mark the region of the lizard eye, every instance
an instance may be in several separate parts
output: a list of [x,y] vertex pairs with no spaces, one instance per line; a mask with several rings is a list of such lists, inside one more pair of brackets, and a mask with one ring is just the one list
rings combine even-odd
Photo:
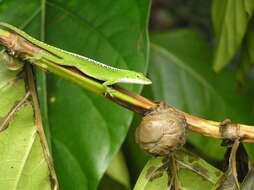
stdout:
[[140,78],[140,76],[138,75],[135,77]]

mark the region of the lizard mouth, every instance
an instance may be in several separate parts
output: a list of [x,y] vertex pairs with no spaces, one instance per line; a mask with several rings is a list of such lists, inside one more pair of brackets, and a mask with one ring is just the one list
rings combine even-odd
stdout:
[[126,83],[141,84],[147,85],[152,83],[152,81],[148,79],[142,79],[134,78],[136,79],[130,78],[124,78],[119,82]]
[[147,85],[152,84],[152,81],[149,79],[144,79],[146,80],[141,80],[140,83],[141,84]]

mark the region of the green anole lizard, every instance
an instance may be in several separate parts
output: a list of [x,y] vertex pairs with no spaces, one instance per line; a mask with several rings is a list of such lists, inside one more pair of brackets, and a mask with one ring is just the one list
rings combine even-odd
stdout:
[[104,81],[102,84],[105,88],[105,92],[111,94],[111,89],[108,88],[108,86],[117,83],[125,83],[148,84],[153,83],[141,73],[133,71],[115,68],[104,64],[83,56],[57,48],[35,39],[23,31],[11,25],[6,23],[0,22],[0,25],[5,27],[13,31],[26,40],[36,46],[44,50],[39,52],[34,56],[28,56],[27,59],[34,60],[42,60],[55,63],[55,64],[74,67],[86,75],[99,80]]

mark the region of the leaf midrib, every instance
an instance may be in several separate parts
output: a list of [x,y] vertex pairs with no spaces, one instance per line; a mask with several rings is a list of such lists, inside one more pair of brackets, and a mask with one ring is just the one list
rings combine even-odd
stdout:
[[202,76],[190,67],[189,67],[181,60],[177,57],[173,55],[164,48],[159,45],[155,44],[157,43],[150,42],[150,46],[156,51],[157,51],[167,57],[173,60],[172,63],[181,68],[186,72],[192,76],[204,86],[214,93],[220,99],[223,104],[224,108],[226,104],[227,103],[223,100],[225,99],[219,94],[218,93],[215,88],[208,83]]

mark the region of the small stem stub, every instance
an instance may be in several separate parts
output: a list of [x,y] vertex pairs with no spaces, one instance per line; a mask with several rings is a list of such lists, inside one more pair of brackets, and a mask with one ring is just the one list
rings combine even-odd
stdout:
[[231,124],[231,120],[229,119],[225,119],[224,121],[220,123],[220,126],[219,131],[221,135],[223,138],[224,139],[230,139],[232,140],[237,139],[242,137],[242,136],[240,132],[240,126],[237,124]]
[[150,154],[155,155],[168,155],[172,152],[176,150],[185,144],[187,127],[188,126],[184,115],[180,113],[173,108],[166,105],[166,104],[162,102],[151,111],[151,112],[144,116],[139,127],[137,128],[136,133],[136,141],[144,151]]

